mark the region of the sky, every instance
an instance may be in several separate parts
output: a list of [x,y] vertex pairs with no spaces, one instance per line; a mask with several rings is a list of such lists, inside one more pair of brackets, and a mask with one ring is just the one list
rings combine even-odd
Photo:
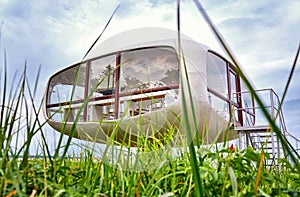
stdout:
[[[41,99],[48,78],[57,71],[81,60],[84,55],[103,29],[116,7],[120,4],[118,11],[100,40],[101,41],[113,35],[129,29],[141,27],[163,27],[176,30],[176,1],[172,0],[82,0],[44,0],[34,1],[0,0],[0,53],[0,63],[4,61],[3,54],[6,50],[9,73],[11,77],[16,72],[21,73],[26,62],[29,79],[34,79],[39,66],[41,64],[41,72],[37,99]],[[255,0],[251,1],[237,0],[203,0],[201,2],[209,15],[229,45],[245,71],[257,89],[266,88],[273,88],[281,97],[287,81],[288,76],[292,66],[300,40],[300,0]],[[217,41],[191,0],[181,0],[181,28],[182,32],[220,53],[224,54]],[[283,111],[288,130],[300,138],[300,85],[299,81],[300,71],[298,63],[285,100]]]

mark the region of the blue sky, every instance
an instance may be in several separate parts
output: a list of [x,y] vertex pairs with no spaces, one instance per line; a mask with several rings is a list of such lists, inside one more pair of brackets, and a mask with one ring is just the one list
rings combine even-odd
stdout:
[[[131,0],[126,1],[114,0],[48,0],[30,1],[8,0],[0,0],[1,48],[0,62],[3,62],[3,51],[6,49],[10,76],[16,71],[21,72],[26,59],[29,79],[35,77],[38,66],[42,65],[41,79],[39,83],[39,94],[42,96],[48,78],[57,71],[80,60],[102,30],[106,22],[118,4],[122,4],[107,30],[103,35],[102,40],[122,31],[138,27],[156,26],[176,29],[176,3],[172,0],[143,0],[139,1]],[[243,66],[243,68],[257,88],[273,88],[281,96],[300,41],[300,0],[288,0],[284,1],[278,0],[255,0],[251,1],[233,0],[204,0],[202,4],[233,50],[236,56]],[[222,53],[215,39],[192,2],[185,0],[182,4],[182,31],[194,39],[207,45],[219,52]],[[300,72],[298,63],[284,106],[285,119],[289,130],[300,138],[300,85],[299,81]]]

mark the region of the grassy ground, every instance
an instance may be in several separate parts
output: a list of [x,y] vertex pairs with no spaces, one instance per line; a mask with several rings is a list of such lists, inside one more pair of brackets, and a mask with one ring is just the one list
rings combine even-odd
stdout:
[[[126,170],[123,165],[117,165],[113,167],[99,158],[95,158],[95,152],[89,149],[85,149],[78,155],[66,156],[71,143],[64,144],[58,143],[54,156],[50,154],[50,150],[44,135],[45,121],[41,122],[40,117],[42,103],[38,104],[34,101],[38,78],[32,89],[26,78],[26,68],[22,77],[14,82],[15,86],[7,88],[6,64],[1,79],[1,128],[0,143],[1,147],[0,168],[1,179],[0,186],[0,196],[297,196],[300,196],[300,181],[299,164],[285,159],[280,159],[279,166],[265,166],[265,160],[269,156],[262,151],[255,151],[251,148],[240,150],[232,146],[214,146],[203,148],[195,146],[193,143],[175,157],[172,152],[165,154],[161,165],[151,170],[143,171]],[[35,157],[30,157],[29,148],[33,141],[33,137],[40,132],[39,146],[43,152]],[[26,141],[15,150],[13,137],[18,140],[19,132],[26,132]],[[149,146],[147,151],[151,151],[151,147],[158,148],[154,146]]]
[[[6,196],[15,192],[18,196],[25,195],[29,195],[35,192],[39,196],[147,196],[195,196],[196,192],[192,169],[189,160],[189,155],[183,155],[158,169],[144,172],[124,171],[120,168],[113,168],[97,159],[94,159],[90,152],[83,152],[79,158],[75,159],[66,158],[62,160],[58,159],[52,159],[53,165],[47,158],[31,158],[25,168],[20,166],[21,161],[17,161],[13,159],[8,160],[2,182],[2,195]],[[198,168],[201,178],[202,192],[203,196],[281,196],[295,196],[300,195],[300,174],[286,161],[282,161],[285,165],[283,169],[273,168],[259,168],[260,164],[261,153],[256,152],[251,149],[247,149],[240,151],[227,148],[214,152],[202,149],[197,152]]]

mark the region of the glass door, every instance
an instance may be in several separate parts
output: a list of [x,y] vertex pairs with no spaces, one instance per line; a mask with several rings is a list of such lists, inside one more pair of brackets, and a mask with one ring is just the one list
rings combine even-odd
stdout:
[[232,119],[231,120],[237,125],[243,125],[242,110],[241,112],[242,107],[241,96],[241,91],[240,82],[239,78],[234,70],[229,65],[229,96],[231,105],[230,106],[231,115]]

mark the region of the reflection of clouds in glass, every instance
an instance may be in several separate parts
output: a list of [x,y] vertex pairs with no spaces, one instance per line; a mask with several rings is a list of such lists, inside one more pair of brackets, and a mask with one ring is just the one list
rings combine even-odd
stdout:
[[82,77],[82,74],[80,72],[82,71],[82,67],[78,70],[78,66],[73,66],[75,67],[72,67],[59,73],[52,78],[51,82],[51,86],[55,86],[57,84],[74,84],[75,77],[77,72],[78,71],[77,85],[82,84],[82,81],[85,81],[81,78],[84,78],[84,73]]
[[[126,53],[122,56],[124,60],[124,65],[122,65],[123,73],[125,76],[125,78],[129,78],[129,76],[134,76],[137,80],[145,82],[146,81],[160,81],[164,78],[168,77],[167,73],[171,70],[178,70],[178,65],[176,56],[174,52],[170,50],[166,49],[156,48],[150,48],[152,49],[147,49],[135,51],[131,51]],[[173,80],[168,80],[171,81]]]
[[90,73],[90,88],[91,90],[95,88],[96,86],[99,88],[106,88],[113,87],[115,83],[114,82],[115,78],[114,80],[115,75],[116,63],[115,58],[116,60],[116,54],[98,59],[91,62]]
[[208,53],[207,60],[207,82],[209,87],[219,92],[220,93],[224,94],[224,96],[226,96],[227,90],[227,79],[226,72],[227,74],[226,67],[226,62],[222,59],[215,55],[210,53]]
[[[85,78],[86,66],[87,65],[84,64],[80,65],[76,65],[69,68],[58,73],[52,77],[50,82],[48,98],[49,104],[55,104],[61,102],[68,102],[72,100],[80,99],[84,98]],[[72,92],[74,93],[72,96]]]
[[108,65],[110,65],[114,67],[115,69],[115,55],[111,55],[113,56],[110,56],[99,59],[92,61],[91,65],[91,69],[90,76],[92,79],[95,78],[99,79],[99,74],[103,73]]
[[50,103],[66,102],[71,101],[71,98],[72,94],[73,88],[75,88],[74,91],[73,99],[72,100],[80,99],[82,99],[84,96],[84,87],[78,86],[69,85],[65,84],[60,84],[53,87],[54,91],[51,92],[50,99]]
[[156,63],[156,65],[154,65],[150,66],[150,70],[151,68],[150,72],[152,73],[150,73],[154,81],[155,80],[159,80],[166,76],[166,74],[165,76],[166,70],[162,70],[165,66],[167,64],[160,63]]

